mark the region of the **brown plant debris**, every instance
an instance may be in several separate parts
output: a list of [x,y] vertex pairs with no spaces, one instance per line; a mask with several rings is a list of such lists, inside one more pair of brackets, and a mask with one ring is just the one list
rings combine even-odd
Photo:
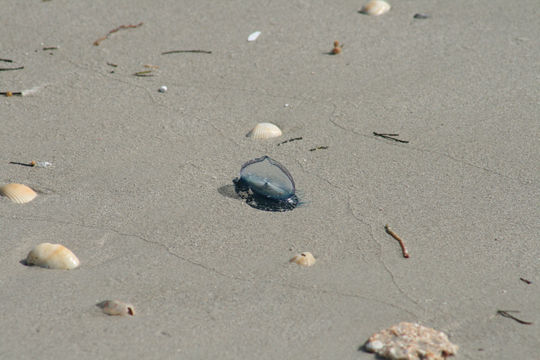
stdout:
[[126,29],[136,28],[142,26],[143,24],[143,22],[138,23],[140,24],[132,25],[133,24],[126,25],[122,25],[110,31],[104,36],[94,41],[93,45],[95,46],[99,46],[101,42],[105,40],[112,34],[119,31],[119,30]]
[[195,49],[197,50],[174,50],[162,52],[161,55],[165,55],[179,53],[199,53],[208,54],[212,54],[212,51],[206,50],[201,50]]
[[374,132],[373,133],[374,135],[380,137],[398,142],[405,143],[409,143],[409,141],[394,138],[400,135],[398,134],[385,134]]
[[390,228],[388,224],[386,224],[385,227],[385,231],[395,239],[398,241],[401,247],[403,256],[405,258],[409,258],[409,254],[402,239],[392,230]]
[[443,360],[457,352],[458,346],[451,343],[448,339],[447,335],[442,332],[414,323],[402,322],[398,324],[374,334],[367,341],[364,346],[365,350],[375,353],[383,358],[394,360]]
[[533,323],[519,319],[509,313],[519,313],[519,311],[515,310],[497,310],[497,314],[507,318],[509,318],[521,324],[528,325],[532,325]]

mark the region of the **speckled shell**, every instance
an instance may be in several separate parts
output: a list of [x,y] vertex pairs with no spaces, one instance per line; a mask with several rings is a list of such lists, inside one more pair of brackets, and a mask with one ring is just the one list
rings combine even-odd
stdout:
[[256,125],[246,136],[256,139],[266,139],[271,138],[278,137],[282,135],[282,131],[275,125],[271,123],[264,122]]
[[0,187],[0,195],[6,196],[8,198],[13,202],[21,204],[29,202],[33,200],[37,195],[37,193],[29,187],[25,185],[15,183],[11,183]]
[[295,186],[293,178],[285,167],[278,162],[267,156],[264,156],[250,161],[243,165],[240,172],[240,179],[256,194],[272,200],[285,200],[291,197],[295,194]]
[[291,260],[290,258],[290,262],[293,262],[299,265],[308,267],[314,265],[316,261],[316,260],[313,255],[309,252],[302,252],[302,253],[295,255]]
[[130,304],[126,303],[116,300],[107,300],[97,305],[101,307],[104,313],[109,315],[116,316],[123,316],[128,315],[132,316],[135,314],[134,307]]
[[67,248],[59,244],[41,243],[32,249],[29,253],[26,259],[27,265],[35,265],[46,268],[55,269],[61,269],[68,270],[76,268],[80,265],[79,259]]
[[373,16],[378,16],[383,14],[389,11],[391,7],[390,4],[385,1],[379,0],[373,0],[364,5],[360,11],[362,13]]

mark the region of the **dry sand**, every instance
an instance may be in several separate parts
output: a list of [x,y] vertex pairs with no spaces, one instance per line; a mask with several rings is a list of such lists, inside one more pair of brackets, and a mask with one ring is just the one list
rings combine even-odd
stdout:
[[[44,192],[30,204],[18,205],[0,197],[0,359],[91,359],[374,359],[359,348],[372,333],[403,321],[414,321],[446,332],[460,348],[457,359],[532,359],[540,349],[539,142],[539,4],[537,0],[430,1],[426,0],[392,1],[392,11],[378,18],[359,14],[361,1],[132,1],[128,2],[47,0],[1,2],[0,57],[15,60],[0,67],[24,66],[24,70],[0,72],[0,91],[42,88],[30,97],[0,97],[0,181],[25,183]],[[276,213],[254,210],[232,194],[232,181],[245,161],[266,154],[283,163],[293,174],[304,205],[290,212]],[[55,271],[21,265],[30,248],[42,242],[63,243],[82,260],[79,270]],[[95,304],[110,298],[134,304],[137,315],[123,318],[105,316]],[[257,122],[278,123],[285,136],[267,141],[255,141],[244,136]],[[299,251],[312,251],[318,262],[308,269],[287,262]],[[404,240],[412,256],[404,260],[397,242],[383,231],[387,222]],[[144,22],[142,27],[117,32],[97,46],[91,44],[116,26]],[[535,323],[527,326],[495,314],[498,309],[520,311],[516,316]],[[40,169],[8,164],[35,160],[52,161],[53,168]],[[146,63],[159,66],[152,77],[133,77]],[[373,136],[373,131],[398,134],[408,145]],[[212,54],[193,53],[161,55],[165,50],[210,49]],[[345,44],[342,55],[328,56],[334,39]],[[258,29],[263,33],[254,43],[247,36]],[[418,11],[432,16],[424,20],[412,19]],[[295,137],[304,139],[277,146],[279,142]],[[162,85],[169,87],[166,93],[156,91]]]

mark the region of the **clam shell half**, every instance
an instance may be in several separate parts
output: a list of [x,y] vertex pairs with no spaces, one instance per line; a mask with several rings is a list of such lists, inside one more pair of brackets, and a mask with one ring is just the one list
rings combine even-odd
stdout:
[[391,7],[390,4],[385,1],[381,0],[373,0],[364,5],[360,11],[361,13],[373,16],[378,16],[383,14],[389,11]]
[[277,137],[281,136],[282,132],[279,127],[271,123],[264,122],[256,125],[246,136],[256,139],[265,139]]
[[37,193],[29,187],[25,185],[16,183],[11,183],[0,187],[0,195],[6,196],[8,198],[13,202],[21,204],[29,202],[33,200],[37,195]]
[[77,256],[64,246],[59,244],[41,243],[32,249],[27,256],[26,261],[26,265],[34,265],[51,269],[59,269],[68,270],[76,268],[81,264]]

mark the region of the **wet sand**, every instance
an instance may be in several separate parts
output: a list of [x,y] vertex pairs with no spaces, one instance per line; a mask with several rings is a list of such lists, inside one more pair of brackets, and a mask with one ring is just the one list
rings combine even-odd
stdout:
[[[31,203],[19,205],[0,197],[0,358],[140,359],[374,359],[373,355],[358,350],[372,333],[403,321],[417,322],[445,332],[460,348],[456,359],[487,359],[534,358],[540,347],[539,169],[538,1],[530,0],[509,7],[507,1],[393,1],[391,12],[376,18],[357,13],[362,2],[271,1],[266,3],[198,1],[73,2],[53,0],[4,2],[0,46],[0,68],[24,66],[24,70],[0,71],[0,92],[38,89],[27,96],[0,97],[0,183],[25,183],[42,193]],[[252,208],[234,194],[232,181],[245,161],[267,154],[287,167],[294,178],[302,205],[289,212],[266,212]],[[81,259],[81,268],[69,271],[48,270],[20,264],[32,247],[42,242],[63,243]],[[95,305],[110,298],[132,303],[137,313],[132,317],[108,317]],[[279,138],[259,142],[245,136],[257,122],[275,122],[285,133]],[[287,261],[301,251],[312,251],[318,262],[304,269]],[[387,223],[403,240],[411,257],[403,258],[398,242],[384,231]],[[514,316],[534,323],[526,326],[496,314],[497,310],[520,310]],[[49,160],[54,166],[42,169],[8,163]],[[144,25],[115,32],[97,46],[92,43],[120,25]],[[328,55],[335,39],[344,44],[341,55]],[[373,132],[398,134],[403,143],[375,136]],[[172,50],[205,50],[209,53],[160,54]],[[248,35],[261,30],[258,40],[248,43]],[[428,19],[413,19],[415,13],[429,14]],[[152,70],[143,78],[132,74]],[[303,139],[276,145],[297,136]]]

